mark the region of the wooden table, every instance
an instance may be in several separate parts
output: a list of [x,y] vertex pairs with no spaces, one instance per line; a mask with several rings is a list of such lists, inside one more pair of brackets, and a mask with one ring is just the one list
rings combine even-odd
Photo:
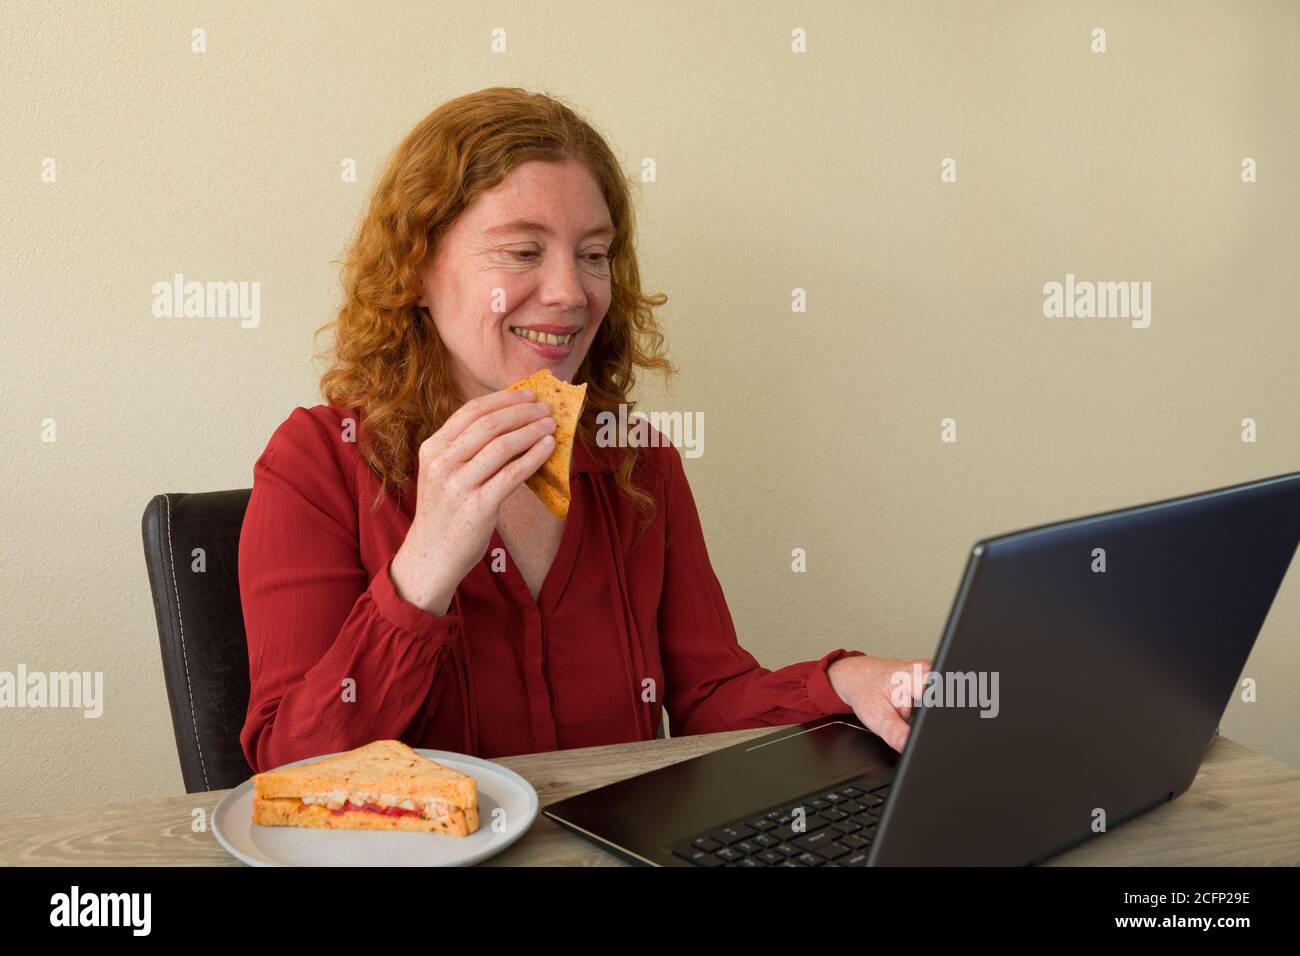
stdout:
[[[1300,771],[1220,736],[1212,746],[1191,789],[1181,797],[1053,859],[1049,865],[1300,865]],[[227,854],[210,832],[192,833],[191,820],[195,807],[210,812],[228,791],[221,790],[34,816],[0,817],[0,864],[96,866],[165,865],[199,866],[243,865]],[[502,758],[496,761],[517,771],[537,789],[542,807],[571,795],[774,731],[765,728]],[[540,815],[531,830],[514,845],[482,865],[527,866],[621,866],[625,863]]]

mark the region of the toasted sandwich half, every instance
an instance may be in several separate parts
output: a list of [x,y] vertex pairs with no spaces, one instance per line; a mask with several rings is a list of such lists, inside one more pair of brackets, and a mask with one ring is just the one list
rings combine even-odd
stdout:
[[536,373],[507,387],[508,390],[532,390],[538,401],[547,403],[557,424],[554,432],[555,444],[551,453],[542,466],[524,482],[557,518],[566,518],[571,500],[570,473],[574,442],[586,395],[587,384],[572,385],[555,377],[548,368],[543,367]]
[[265,826],[291,826],[328,829],[391,830],[466,836],[479,828],[476,779],[446,767],[419,754],[399,740],[380,740],[341,754],[300,765],[275,769],[254,775],[253,823]]

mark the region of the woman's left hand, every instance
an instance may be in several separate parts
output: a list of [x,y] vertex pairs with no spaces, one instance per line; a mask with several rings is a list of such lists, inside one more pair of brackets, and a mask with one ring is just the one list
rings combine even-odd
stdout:
[[[838,659],[829,666],[827,674],[832,687],[866,727],[879,736],[896,751],[902,751],[911,729],[907,721],[913,712],[913,701],[919,699],[932,664],[929,659],[896,659],[860,655]],[[914,668],[920,664],[920,680],[918,684]]]

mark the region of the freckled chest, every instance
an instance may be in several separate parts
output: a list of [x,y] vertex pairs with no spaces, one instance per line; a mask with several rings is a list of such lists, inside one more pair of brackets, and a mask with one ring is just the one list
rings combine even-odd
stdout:
[[522,486],[503,502],[499,512],[497,529],[509,555],[522,575],[534,600],[536,600],[560,547],[567,519],[557,519],[529,488]]

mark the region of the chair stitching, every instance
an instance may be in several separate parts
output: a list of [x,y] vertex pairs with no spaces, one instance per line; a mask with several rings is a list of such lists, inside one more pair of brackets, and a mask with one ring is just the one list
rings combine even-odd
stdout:
[[207,775],[198,731],[189,672],[183,625],[183,616],[181,612],[180,595],[175,572],[174,553],[171,532],[171,522],[170,499],[165,493],[163,496],[166,503],[168,551],[173,581],[173,589],[176,596],[176,606],[177,610],[183,659],[185,670],[188,694],[195,739],[200,759],[200,764],[204,779],[205,789],[211,790]]

